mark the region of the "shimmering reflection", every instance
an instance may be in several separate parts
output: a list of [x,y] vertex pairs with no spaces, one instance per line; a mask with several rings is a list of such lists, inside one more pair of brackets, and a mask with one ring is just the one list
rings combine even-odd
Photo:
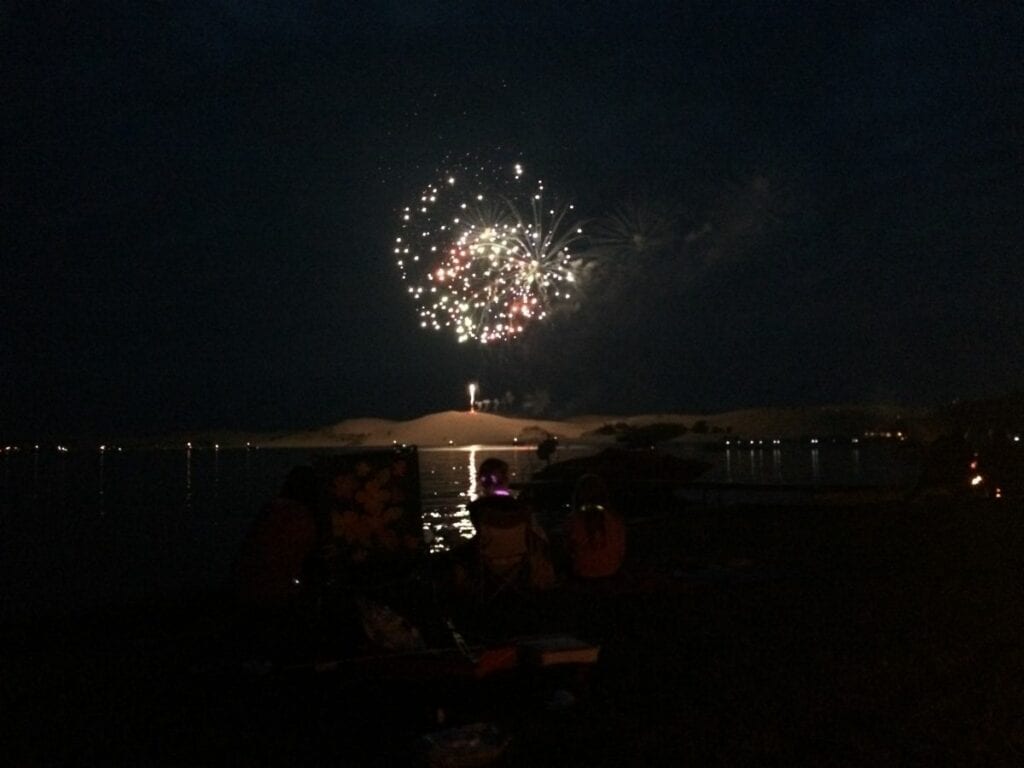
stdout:
[[[308,464],[316,454],[302,449],[220,448],[219,455],[196,444],[187,452],[184,443],[171,450],[108,450],[101,467],[95,447],[76,451],[51,444],[0,452],[0,520],[6,557],[0,557],[0,614],[13,617],[34,615],[38,611],[79,611],[89,608],[231,587],[239,550],[257,511],[278,492],[291,466]],[[466,505],[480,492],[475,485],[475,467],[492,455],[509,462],[514,482],[527,480],[546,463],[536,456],[535,446],[480,446],[463,448],[423,449],[419,452],[424,531],[436,551],[460,544],[469,526]],[[920,471],[917,455],[894,442],[864,441],[858,445],[823,441],[815,462],[809,441],[764,442],[763,470],[781,486],[808,486],[816,461],[820,483],[899,489],[915,481]],[[747,483],[750,443],[732,438],[733,446],[669,444],[664,447],[677,454],[709,461],[713,466],[699,481],[706,483]],[[749,496],[695,493],[696,502],[733,503],[746,499],[765,501],[759,490]],[[601,447],[560,445],[554,461],[589,455]],[[770,498],[803,504],[811,494],[782,492]],[[105,516],[96,514],[100,482]]]
[[452,548],[460,539],[471,539],[475,534],[475,530],[469,518],[468,504],[477,497],[476,476],[477,446],[462,450],[455,449],[443,452],[447,459],[443,470],[435,462],[423,459],[427,457],[434,458],[427,452],[421,456],[421,469],[429,466],[423,486],[423,523],[425,538],[431,552],[445,551]]
[[476,460],[477,450],[475,446],[469,449],[467,469],[469,480],[468,491],[465,495],[470,503],[478,497],[477,481],[478,477],[477,468],[477,458]]
[[750,479],[753,481],[757,481],[761,479],[763,464],[763,452],[752,448],[749,453],[750,467]]
[[185,457],[185,490],[184,505],[185,509],[190,511],[192,506],[193,493],[192,488],[192,447],[190,443],[186,448]]
[[215,505],[219,503],[220,496],[219,492],[220,478],[220,449],[219,445],[214,445],[213,464],[213,475],[212,479],[213,483],[213,488],[212,492]]
[[104,446],[99,449],[99,470],[98,474],[99,494],[99,515],[105,514],[105,464],[106,452]]

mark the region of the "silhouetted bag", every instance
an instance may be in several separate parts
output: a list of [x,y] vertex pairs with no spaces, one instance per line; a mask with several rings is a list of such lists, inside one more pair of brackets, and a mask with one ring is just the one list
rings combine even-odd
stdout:
[[361,615],[362,625],[367,637],[373,645],[383,650],[396,651],[409,651],[424,650],[425,644],[419,630],[389,606],[362,598],[357,598],[356,602]]
[[432,768],[475,768],[479,766],[494,765],[503,755],[511,740],[511,736],[502,730],[496,724],[480,722],[449,729],[425,736],[423,743],[426,750],[426,763]]
[[527,563],[528,567],[528,582],[531,589],[540,590],[545,590],[554,586],[556,579],[555,571],[551,557],[549,544],[545,539],[531,531],[528,537]]
[[585,504],[573,510],[567,522],[567,540],[574,573],[581,578],[599,578],[611,576],[620,570],[625,556],[626,542],[626,529],[621,516],[600,504]]

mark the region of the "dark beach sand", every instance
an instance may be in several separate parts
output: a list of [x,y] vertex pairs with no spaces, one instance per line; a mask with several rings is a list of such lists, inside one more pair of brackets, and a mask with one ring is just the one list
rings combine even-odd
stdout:
[[[506,765],[934,766],[1020,765],[1024,754],[1024,511],[1020,502],[936,500],[912,504],[704,509],[633,527],[628,573],[614,584],[561,590],[546,596],[535,618],[601,641],[601,658],[586,681],[524,674],[477,683],[406,686],[359,681],[350,672],[254,675],[223,664],[223,604],[213,595],[182,605],[140,607],[28,627],[7,627],[2,634],[2,740],[7,765],[415,765],[417,736],[435,729],[436,705],[444,706],[449,725],[493,717],[512,734]],[[556,684],[577,693],[572,707],[546,708]]]

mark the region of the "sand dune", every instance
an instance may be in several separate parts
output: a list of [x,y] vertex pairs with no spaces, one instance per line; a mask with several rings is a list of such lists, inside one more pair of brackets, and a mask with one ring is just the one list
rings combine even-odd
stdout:
[[511,445],[520,442],[537,442],[549,436],[556,436],[559,440],[572,441],[581,439],[584,433],[601,425],[591,426],[591,422],[569,422],[516,418],[487,413],[462,411],[449,411],[427,415],[407,421],[393,421],[378,419],[353,419],[320,429],[286,435],[267,441],[269,445],[285,447],[315,447],[341,445],[382,445],[405,444],[423,447],[472,444]]
[[268,447],[374,446],[404,444],[426,447],[453,445],[496,445],[535,444],[551,435],[564,442],[613,442],[617,435],[630,429],[656,424],[677,424],[686,427],[687,433],[674,439],[689,440],[725,439],[729,436],[756,439],[796,439],[813,436],[822,437],[860,435],[872,430],[901,430],[906,434],[923,433],[931,430],[924,412],[893,406],[851,406],[811,408],[762,408],[715,414],[652,414],[625,416],[589,415],[558,421],[466,411],[446,411],[404,421],[369,418],[350,419],[323,428],[261,438],[260,443]]

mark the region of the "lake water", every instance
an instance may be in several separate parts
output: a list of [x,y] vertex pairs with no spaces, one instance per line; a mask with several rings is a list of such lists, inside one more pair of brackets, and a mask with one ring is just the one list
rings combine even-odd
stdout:
[[[258,508],[275,494],[290,467],[309,462],[314,451],[237,449],[63,451],[44,447],[0,452],[0,624],[43,614],[63,614],[113,604],[163,599],[229,586],[241,542]],[[752,445],[721,447],[684,446],[674,450],[710,461],[715,466],[702,480],[725,483],[894,485],[904,482],[913,469],[892,444]],[[476,495],[475,468],[486,456],[498,455],[510,463],[513,480],[525,480],[544,465],[532,448],[476,447],[419,451],[424,534],[432,549],[444,549],[459,537],[473,535],[465,505]],[[562,446],[556,459],[585,455],[594,449]]]

